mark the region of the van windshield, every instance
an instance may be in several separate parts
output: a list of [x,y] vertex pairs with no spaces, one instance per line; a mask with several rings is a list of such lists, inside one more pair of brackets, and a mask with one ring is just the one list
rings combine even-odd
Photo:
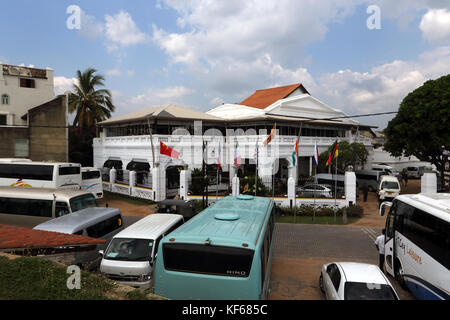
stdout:
[[81,196],[80,196],[70,199],[70,204],[72,212],[75,212],[86,208],[95,207],[97,206],[95,198],[93,194],[86,194]]
[[153,245],[153,240],[145,239],[134,239],[118,238],[114,238],[111,243],[106,252],[104,258],[108,260],[131,261],[149,261],[151,257]]
[[399,186],[397,182],[393,181],[384,181],[381,186],[381,188],[386,189],[399,189]]

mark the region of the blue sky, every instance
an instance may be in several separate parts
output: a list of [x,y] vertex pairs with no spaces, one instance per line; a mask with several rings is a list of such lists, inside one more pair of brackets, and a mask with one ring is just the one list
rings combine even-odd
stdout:
[[[405,95],[428,80],[450,73],[450,6],[446,0],[418,0],[414,1],[364,0],[277,0],[254,1],[166,0],[100,1],[2,0],[2,6],[9,13],[0,19],[0,36],[4,40],[0,50],[0,62],[42,68],[49,66],[55,70],[55,89],[57,94],[71,88],[77,70],[93,67],[106,77],[106,87],[112,91],[117,115],[160,104],[173,103],[203,111],[225,103],[239,102],[258,89],[301,82],[313,95],[329,105],[351,114],[371,113],[396,110]],[[71,4],[81,8],[81,30],[69,30],[65,24],[70,15],[65,12]],[[366,23],[371,14],[366,12],[369,5],[377,5],[380,10],[381,29],[369,30]],[[391,117],[357,118],[362,123],[376,125],[383,129]]]

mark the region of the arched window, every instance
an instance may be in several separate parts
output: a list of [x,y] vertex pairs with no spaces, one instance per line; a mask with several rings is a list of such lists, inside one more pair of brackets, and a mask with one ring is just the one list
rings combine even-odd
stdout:
[[1,97],[2,104],[5,105],[9,105],[9,96],[7,94],[3,94]]

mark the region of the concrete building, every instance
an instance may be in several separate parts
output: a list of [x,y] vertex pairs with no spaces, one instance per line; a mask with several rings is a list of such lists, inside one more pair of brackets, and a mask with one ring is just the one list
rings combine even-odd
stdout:
[[22,158],[29,158],[37,161],[41,160],[68,161],[67,99],[65,95],[54,97],[53,70],[49,68],[41,69],[0,64],[0,157],[7,158],[17,157]]

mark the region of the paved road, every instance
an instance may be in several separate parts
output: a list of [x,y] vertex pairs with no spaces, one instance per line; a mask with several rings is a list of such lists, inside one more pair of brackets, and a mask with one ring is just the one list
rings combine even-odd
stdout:
[[[318,281],[322,265],[333,261],[370,263],[378,266],[378,253],[374,244],[376,237],[382,232],[380,228],[360,226],[339,226],[287,224],[280,223],[275,226],[274,258],[272,267],[269,299],[278,300],[310,300],[325,299],[318,286]],[[394,279],[388,277],[402,299],[414,299],[409,293],[401,289]]]
[[381,231],[380,229],[367,227],[336,226],[316,225],[307,225],[278,223],[275,227],[275,234],[274,251],[275,257],[306,258],[319,258],[324,257],[345,260],[378,260],[378,254],[374,245],[375,238]]

